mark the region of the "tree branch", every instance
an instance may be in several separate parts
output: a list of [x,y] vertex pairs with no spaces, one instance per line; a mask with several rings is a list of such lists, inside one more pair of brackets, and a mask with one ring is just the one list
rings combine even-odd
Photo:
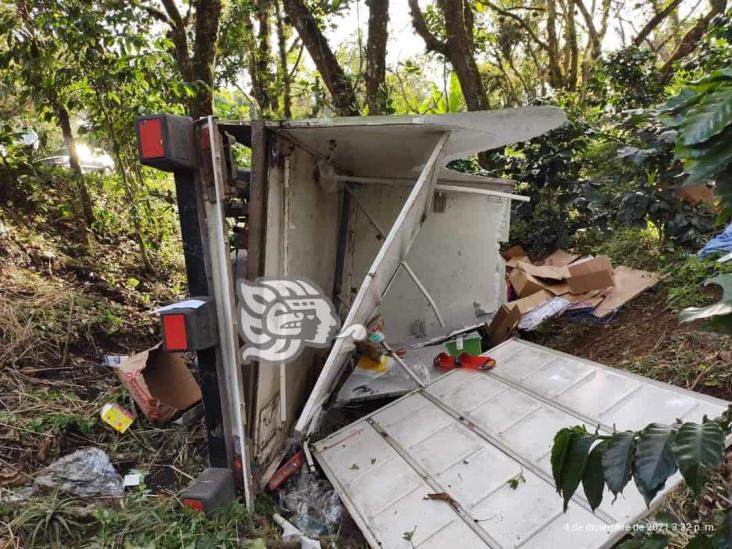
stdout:
[[327,88],[331,95],[335,109],[341,115],[358,115],[358,105],[356,95],[349,79],[329,45],[327,40],[321,31],[315,18],[302,0],[283,0],[284,7],[291,24],[297,31]]
[[672,0],[666,7],[654,15],[638,33],[632,42],[635,47],[640,46],[645,40],[677,7],[681,2],[681,0]]
[[659,82],[664,85],[670,80],[673,73],[673,66],[675,62],[687,56],[695,50],[699,41],[704,35],[708,27],[710,22],[717,14],[724,13],[727,4],[727,0],[711,0],[710,12],[700,17],[691,29],[683,37],[677,47],[666,62],[663,65],[660,70]]
[[443,56],[447,54],[447,47],[445,43],[441,41],[430,32],[427,26],[417,0],[408,0],[412,20],[412,24],[415,30],[425,42],[427,51],[431,51],[443,55]]
[[592,46],[592,56],[596,58],[601,54],[601,39],[594,24],[593,18],[582,0],[575,0],[575,4],[578,8],[584,19],[587,26],[587,30]]
[[[518,22],[520,26],[525,29],[533,41],[539,45],[543,49],[548,52],[550,51],[549,45],[545,42],[541,40],[526,21],[512,12],[501,8],[495,4],[488,0],[483,0],[482,3],[501,15],[508,17]],[[410,3],[415,0],[410,0]]]

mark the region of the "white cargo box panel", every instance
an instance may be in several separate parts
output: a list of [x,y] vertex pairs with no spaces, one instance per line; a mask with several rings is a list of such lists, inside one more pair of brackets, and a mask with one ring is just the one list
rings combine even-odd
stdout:
[[[495,369],[489,372],[453,370],[422,389],[413,392],[313,445],[313,453],[372,547],[404,548],[481,547],[592,548],[609,547],[625,535],[624,525],[640,520],[649,511],[632,482],[613,504],[609,492],[594,515],[581,490],[576,493],[565,515],[552,478],[550,453],[554,435],[560,428],[582,424],[609,434],[614,424],[618,430],[637,429],[651,422],[700,421],[704,415],[715,418],[727,408],[727,402],[657,382],[519,340],[509,340],[488,352],[498,361]],[[677,473],[651,505],[657,505],[664,495],[682,480]],[[431,499],[427,495],[445,493],[449,498]],[[519,480],[513,488],[510,479]]]
[[[438,333],[444,334],[474,318],[479,321],[500,305],[503,266],[497,248],[498,234],[505,234],[508,205],[504,196],[496,203],[497,211],[487,244],[480,244],[481,234],[474,234],[472,241],[464,220],[460,223],[433,220],[433,197],[443,176],[454,178],[459,185],[445,185],[450,193],[462,185],[473,195],[479,190],[479,177],[452,175],[444,169],[448,161],[481,151],[532,138],[560,125],[566,120],[561,110],[548,108],[527,108],[512,110],[432,116],[377,117],[361,119],[336,119],[326,122],[329,132],[318,132],[325,122],[317,121],[288,122],[280,130],[308,151],[327,159],[339,176],[335,181],[372,181],[374,189],[367,187],[352,193],[363,217],[352,220],[359,225],[349,235],[350,265],[346,271],[348,294],[339,296],[348,309],[343,325],[347,330],[357,324],[367,324],[378,312],[385,315],[387,340],[393,344]],[[353,351],[353,341],[338,338],[335,343],[295,426],[295,431],[302,435],[312,433],[326,404]],[[487,273],[476,267],[470,283],[450,273],[451,264],[457,273],[465,269],[463,250],[468,254],[481,254]],[[395,191],[378,182],[400,183],[411,176],[415,182],[403,199],[394,204]],[[425,227],[432,232],[418,245],[418,236]],[[457,299],[454,294],[464,286],[468,293]],[[432,291],[445,309],[445,315],[438,314],[440,307]],[[480,301],[469,299],[473,291],[481,296]],[[446,253],[446,261],[439,262],[440,253]],[[447,259],[451,252],[461,261]],[[472,203],[468,200],[461,200],[463,208]],[[413,260],[419,269],[410,268]]]

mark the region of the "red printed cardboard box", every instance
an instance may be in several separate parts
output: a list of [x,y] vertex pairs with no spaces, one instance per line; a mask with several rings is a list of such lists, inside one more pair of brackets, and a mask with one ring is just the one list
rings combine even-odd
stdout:
[[166,352],[158,346],[130,357],[115,368],[116,373],[126,387],[145,416],[151,423],[166,424],[179,413],[189,408],[202,399],[200,387],[180,355]]

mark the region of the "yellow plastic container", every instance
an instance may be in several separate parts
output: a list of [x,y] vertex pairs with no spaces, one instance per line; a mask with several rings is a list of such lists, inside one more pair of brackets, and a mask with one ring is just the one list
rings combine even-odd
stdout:
[[107,403],[103,407],[100,414],[102,420],[120,433],[124,433],[130,426],[133,422],[135,418],[131,412],[116,404]]

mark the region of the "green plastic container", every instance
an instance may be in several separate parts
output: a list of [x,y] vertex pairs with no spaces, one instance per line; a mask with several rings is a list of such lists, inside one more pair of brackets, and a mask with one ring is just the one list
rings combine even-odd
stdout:
[[477,355],[481,354],[481,337],[476,331],[459,336],[452,340],[445,342],[445,346],[448,352],[451,356],[456,357],[462,353],[466,352],[472,355]]

